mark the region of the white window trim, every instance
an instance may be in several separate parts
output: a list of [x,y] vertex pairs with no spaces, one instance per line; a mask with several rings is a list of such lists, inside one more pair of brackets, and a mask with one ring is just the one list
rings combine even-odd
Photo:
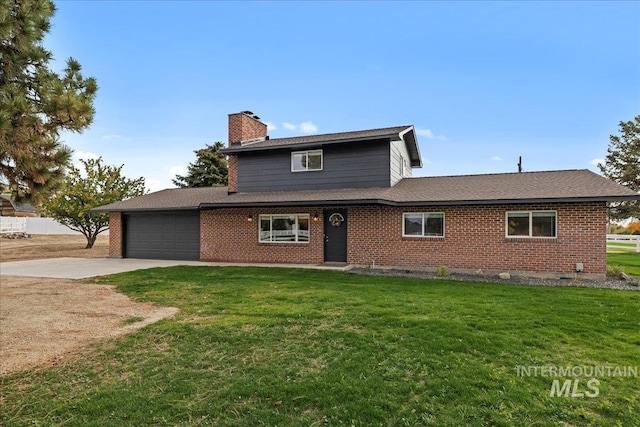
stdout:
[[[444,212],[403,212],[402,221],[402,236],[409,238],[428,238],[441,239],[445,237],[446,223],[446,216]],[[432,236],[424,235],[424,214],[430,215],[437,214],[442,214],[442,235]],[[422,229],[422,235],[407,235],[405,231],[405,215],[422,215],[423,224]]]
[[[322,171],[323,167],[324,157],[322,149],[313,150],[295,151],[291,152],[291,159],[290,157],[291,165],[291,172],[295,173],[302,172],[313,172]],[[303,154],[307,156],[307,168],[303,170],[294,170],[294,154]],[[315,154],[319,153],[321,158],[320,169],[308,169],[309,162],[308,161],[309,154],[313,154],[311,153]]]
[[[311,240],[310,236],[311,230],[310,231],[311,225],[310,214],[302,213],[284,213],[280,214],[260,214],[258,217],[258,222],[257,226],[258,232],[258,243],[273,244],[308,244]],[[271,218],[270,223],[272,228],[272,217],[288,217],[290,216],[295,216],[296,220],[295,225],[296,232],[295,236],[296,240],[294,241],[271,241],[273,240],[265,241],[261,240],[261,223],[263,218],[267,217]],[[298,226],[298,221],[300,217],[307,219],[309,226],[309,240],[305,241],[298,241]]]
[[[525,210],[521,211],[509,211],[505,212],[505,237],[509,239],[557,239],[558,231],[558,216],[557,211],[553,210]],[[553,213],[555,220],[554,228],[555,234],[554,236],[533,236],[533,222],[532,218],[534,213]],[[529,235],[509,235],[509,214],[523,214],[526,213],[529,215]]]

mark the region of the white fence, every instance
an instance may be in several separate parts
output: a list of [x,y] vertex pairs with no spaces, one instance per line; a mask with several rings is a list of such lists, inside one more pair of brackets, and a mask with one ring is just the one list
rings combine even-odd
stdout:
[[632,243],[636,242],[640,239],[640,235],[635,235],[615,234],[607,234],[607,241],[616,241]]
[[633,235],[611,234],[607,234],[607,242],[634,243],[636,244],[636,252],[640,253],[640,235]]
[[0,216],[0,233],[12,233],[27,232],[26,227],[26,218],[18,217],[10,217]]
[[[0,233],[15,233],[22,232],[30,234],[41,234],[56,235],[67,234],[71,235],[79,233],[70,229],[51,218],[31,217],[12,217],[0,216]],[[100,234],[106,235],[109,234],[108,230]]]

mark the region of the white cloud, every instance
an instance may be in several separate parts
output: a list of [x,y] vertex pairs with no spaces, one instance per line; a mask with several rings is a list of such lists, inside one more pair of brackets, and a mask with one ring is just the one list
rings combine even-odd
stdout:
[[162,183],[162,181],[155,179],[145,179],[145,185],[149,192],[154,192],[162,190],[168,187]]
[[72,162],[74,167],[81,170],[82,171],[84,170],[84,166],[81,162],[81,160],[98,159],[100,156],[92,152],[74,151],[73,156],[73,162]]
[[111,135],[106,135],[102,136],[102,139],[105,140],[110,140],[117,139],[121,138],[121,136],[117,134],[109,134]]
[[274,123],[270,121],[265,121],[267,122],[263,122],[267,125],[267,130],[270,131],[274,131],[278,129],[276,125],[272,124]]
[[313,133],[317,132],[318,128],[316,125],[309,121],[304,121],[306,122],[303,122],[299,125],[300,129],[303,133]]
[[605,162],[605,160],[600,158],[595,158],[590,161],[590,164],[594,166],[598,166],[600,164],[604,164]]
[[313,123],[314,122],[309,121],[305,121],[298,125],[288,122],[283,122],[282,124],[285,129],[292,131],[300,129],[300,132],[309,134],[314,133],[318,131],[318,126]]
[[435,135],[431,130],[427,128],[423,129],[415,128],[416,134],[419,136],[423,136],[428,138],[429,139],[445,140],[447,136],[441,135]]
[[177,166],[173,166],[169,168],[169,171],[171,175],[185,175],[188,173],[188,169],[186,167],[179,165]]
[[502,161],[503,159],[501,157],[497,156],[492,156],[491,159],[493,161]]

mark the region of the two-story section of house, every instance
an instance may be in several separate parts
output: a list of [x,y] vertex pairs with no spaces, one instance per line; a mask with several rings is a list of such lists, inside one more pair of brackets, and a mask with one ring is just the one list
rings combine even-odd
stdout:
[[229,148],[223,151],[229,155],[229,191],[243,193],[350,188],[391,187],[404,178],[411,177],[413,167],[421,167],[422,163],[413,126],[404,126],[342,133],[274,139],[269,139],[265,125],[246,112],[229,115]]
[[639,194],[587,170],[576,170],[436,177],[412,177],[414,168],[421,168],[422,161],[414,127],[410,125],[330,134],[270,139],[265,124],[248,111],[229,115],[229,145],[224,151],[229,161],[229,187],[169,189],[101,207],[97,211],[110,213],[110,256],[119,257],[181,259],[250,263],[315,264],[336,263],[387,268],[432,269],[445,265],[454,271],[509,272],[528,275],[603,277],[606,272],[607,202],[640,199]]

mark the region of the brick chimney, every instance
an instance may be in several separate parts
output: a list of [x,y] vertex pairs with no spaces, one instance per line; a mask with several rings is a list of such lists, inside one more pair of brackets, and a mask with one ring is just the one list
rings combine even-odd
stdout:
[[[228,147],[238,144],[255,139],[265,139],[267,136],[267,125],[259,121],[259,118],[250,111],[244,111],[239,113],[229,114],[228,125]],[[228,193],[235,193],[237,190],[237,163],[238,159],[236,154],[230,154],[228,160]]]
[[229,142],[229,148],[234,143],[238,143],[260,138],[266,138],[267,134],[267,125],[259,121],[259,117],[255,116],[251,111],[244,111],[239,113],[229,114],[229,126],[228,130]]

